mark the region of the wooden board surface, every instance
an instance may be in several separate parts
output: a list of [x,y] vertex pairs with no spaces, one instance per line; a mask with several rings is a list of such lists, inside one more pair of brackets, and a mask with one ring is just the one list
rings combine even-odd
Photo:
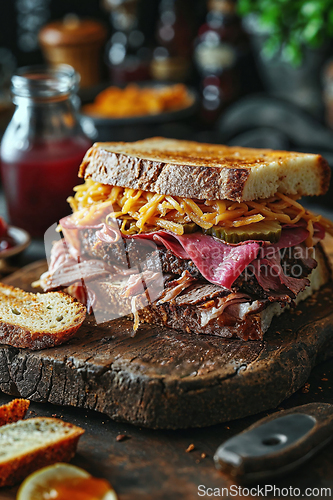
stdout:
[[[264,342],[244,342],[203,335],[199,336],[176,332],[166,328],[143,325],[133,339],[131,322],[125,319],[116,320],[108,324],[96,327],[92,319],[88,318],[76,337],[63,346],[36,352],[0,346],[0,387],[3,392],[28,398],[35,401],[93,409],[104,413],[116,420],[154,428],[180,428],[192,426],[205,426],[242,417],[275,407],[305,383],[314,365],[333,355],[333,287],[330,283],[319,292],[315,301],[309,300],[298,307],[302,314],[287,313],[274,321]],[[44,263],[37,263],[11,276],[7,282],[26,289],[42,270]]]

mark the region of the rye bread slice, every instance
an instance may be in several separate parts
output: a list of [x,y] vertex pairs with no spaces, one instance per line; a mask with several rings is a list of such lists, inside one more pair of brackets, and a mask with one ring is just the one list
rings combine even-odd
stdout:
[[60,292],[51,292],[43,294],[38,294],[29,293],[17,288],[0,283],[0,342],[19,348],[42,349],[61,344],[73,336],[84,320],[86,315],[86,307],[67,294]]
[[288,194],[309,195],[321,195],[327,191],[330,178],[330,168],[326,160],[321,155],[262,149],[231,147],[156,137],[132,143],[117,142],[103,143],[95,143],[87,152],[80,168],[79,176],[105,184],[132,188],[181,197],[212,200],[225,199],[240,201],[255,200],[272,196],[278,191]]
[[85,431],[81,428],[58,419],[38,417],[21,421],[6,425],[0,428],[0,487],[13,485],[21,481],[31,473],[43,467],[59,462],[68,462],[74,456],[79,438]]

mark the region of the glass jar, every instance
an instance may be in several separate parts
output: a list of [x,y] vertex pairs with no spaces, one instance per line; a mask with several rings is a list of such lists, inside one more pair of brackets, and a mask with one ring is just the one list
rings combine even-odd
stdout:
[[24,228],[36,237],[42,236],[48,227],[70,212],[66,199],[72,192],[74,185],[78,183],[78,168],[86,151],[91,145],[91,140],[83,133],[73,104],[78,86],[78,77],[72,66],[62,65],[53,69],[42,67],[26,67],[19,70],[12,78],[12,89],[13,99],[16,109],[2,139],[0,153],[2,178],[10,221],[13,225]]

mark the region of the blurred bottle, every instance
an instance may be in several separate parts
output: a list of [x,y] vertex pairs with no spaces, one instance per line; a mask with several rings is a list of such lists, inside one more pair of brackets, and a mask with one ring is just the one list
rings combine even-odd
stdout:
[[325,116],[327,125],[333,130],[333,59],[329,59],[326,64],[323,71],[323,100],[325,107]]
[[150,71],[149,67],[151,56],[151,51],[146,45],[145,37],[138,24],[138,0],[104,0],[104,7],[111,12],[111,22],[114,32],[106,47],[106,58],[110,71],[110,75],[112,82],[118,85],[133,81],[142,81],[150,79]]
[[200,27],[195,44],[194,58],[200,77],[200,84],[202,95],[202,115],[205,121],[212,122],[216,120],[223,108],[237,97],[239,92],[239,80],[237,66],[239,54],[247,44],[246,35],[242,28],[241,22],[236,12],[236,3],[232,0],[209,0],[207,4],[208,11],[205,23]]
[[193,39],[191,5],[187,0],[161,0],[159,11],[159,17],[157,27],[157,36],[158,46],[154,49],[153,60],[151,66],[152,77],[157,80],[178,82],[186,80],[189,74],[191,60]]
[[100,50],[106,39],[106,29],[100,22],[93,20],[81,20],[74,14],[69,14],[61,21],[57,21],[50,23],[43,27],[39,34],[40,43],[46,60],[52,65],[65,64],[71,65],[81,75],[81,88],[91,87],[100,83]]
[[70,212],[66,199],[72,192],[73,187],[78,183],[78,168],[87,149],[91,146],[91,142],[83,132],[77,118],[73,98],[78,86],[78,78],[72,67],[64,65],[54,69],[47,69],[43,67],[28,67],[20,69],[12,78],[13,101],[17,108],[4,134],[1,144],[1,172],[10,221],[13,225],[24,228],[34,236],[42,236],[48,227]]
[[9,122],[14,108],[11,97],[10,90],[10,84],[12,75],[16,68],[16,62],[14,57],[10,50],[2,47],[0,49],[0,137],[1,137]]

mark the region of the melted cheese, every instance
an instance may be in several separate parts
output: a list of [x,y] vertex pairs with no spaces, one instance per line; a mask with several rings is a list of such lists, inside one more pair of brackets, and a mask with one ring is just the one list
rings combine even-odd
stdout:
[[98,205],[107,202],[110,206],[110,212],[106,218],[106,223],[109,218],[121,220],[121,232],[127,235],[161,229],[167,229],[181,236],[184,232],[184,224],[193,222],[205,230],[217,225],[231,227],[238,227],[258,222],[262,220],[275,220],[287,224],[295,224],[302,219],[306,221],[309,236],[306,242],[308,246],[312,246],[314,229],[313,223],[321,221],[327,231],[333,234],[333,226],[331,222],[323,219],[320,215],[315,215],[306,209],[296,201],[297,196],[287,196],[281,193],[277,193],[271,198],[245,202],[236,202],[228,200],[198,200],[154,193],[140,190],[101,184],[89,179],[85,183],[75,187],[75,196],[68,199],[74,212],[92,207],[95,212]]

